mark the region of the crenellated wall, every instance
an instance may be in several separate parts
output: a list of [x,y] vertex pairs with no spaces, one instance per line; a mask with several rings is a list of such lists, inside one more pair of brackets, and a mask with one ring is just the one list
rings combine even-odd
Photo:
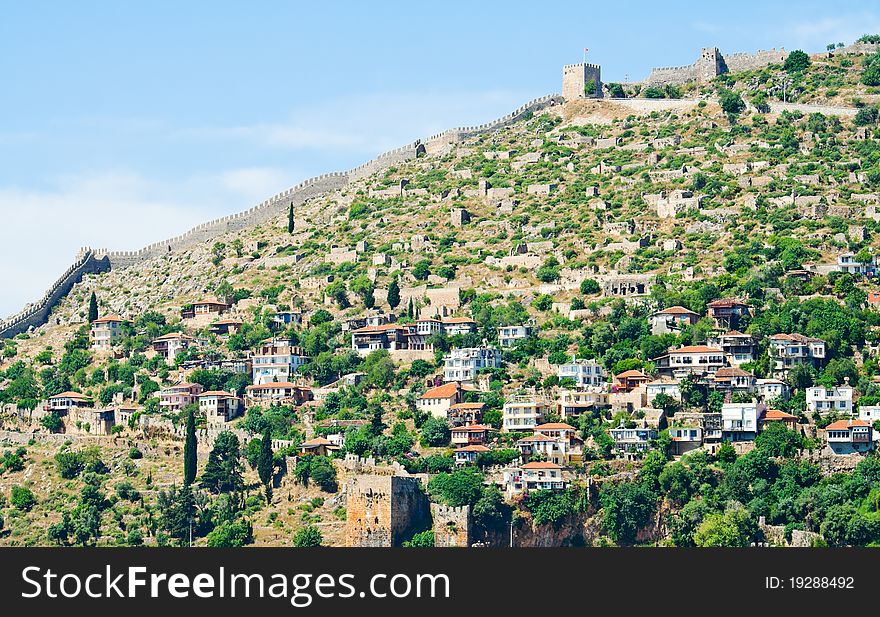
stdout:
[[85,248],[78,255],[76,260],[47,291],[40,300],[27,306],[23,310],[9,318],[0,325],[0,338],[10,338],[46,323],[51,312],[55,306],[85,274],[101,273],[109,271],[111,267],[110,262],[106,255],[98,257],[91,248]]
[[723,56],[717,48],[703,48],[701,52],[699,59],[692,64],[686,66],[653,68],[649,76],[645,81],[644,85],[679,85],[693,81],[702,82],[708,81],[723,73],[758,69],[771,64],[784,62],[788,53],[783,49],[760,50],[755,53],[737,53]]
[[43,296],[40,300],[0,324],[0,338],[9,338],[27,330],[45,324],[52,309],[86,273],[100,273],[133,266],[144,261],[206,242],[226,233],[265,223],[274,217],[286,213],[291,204],[296,207],[311,199],[345,188],[351,183],[393,166],[413,159],[439,144],[449,144],[509,125],[525,114],[562,102],[560,95],[552,94],[528,102],[512,112],[491,122],[475,126],[458,127],[430,137],[424,143],[420,140],[384,153],[357,167],[346,171],[323,174],[306,180],[245,211],[206,222],[178,236],[151,244],[136,251],[116,251],[85,249],[78,255],[76,261]]

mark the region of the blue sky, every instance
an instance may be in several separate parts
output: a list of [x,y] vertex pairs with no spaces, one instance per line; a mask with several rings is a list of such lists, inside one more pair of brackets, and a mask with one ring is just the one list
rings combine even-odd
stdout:
[[850,42],[865,32],[880,32],[880,5],[870,2],[757,2],[715,3],[651,2],[459,2],[406,2],[82,2],[6,3],[0,25],[0,263],[16,265],[0,269],[0,315],[10,314],[38,297],[83,245],[128,250],[181,232],[206,219],[242,210],[312,175],[354,166],[378,153],[453,126],[481,123],[508,112],[527,100],[560,90],[561,64],[580,61],[585,46],[590,61],[601,64],[605,82],[644,78],[652,67],[692,63],[700,47],[715,45],[728,52],[780,47],[818,51],[830,42]]

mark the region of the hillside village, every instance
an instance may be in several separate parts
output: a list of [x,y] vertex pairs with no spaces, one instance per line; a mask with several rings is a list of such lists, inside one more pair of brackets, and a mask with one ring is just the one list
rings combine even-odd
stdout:
[[814,53],[776,51],[726,56],[707,48],[689,68],[655,69],[643,83],[603,83],[598,64],[566,65],[561,92],[491,128],[443,135],[415,146],[411,156],[348,178],[346,185],[288,204],[283,198],[254,225],[241,217],[212,237],[181,248],[160,243],[140,260],[85,248],[76,264],[95,264],[46,295],[52,302],[8,321],[0,345],[0,544],[14,545],[579,546],[587,545],[750,546],[870,545],[880,542],[880,290],[877,277],[880,222],[880,35]]

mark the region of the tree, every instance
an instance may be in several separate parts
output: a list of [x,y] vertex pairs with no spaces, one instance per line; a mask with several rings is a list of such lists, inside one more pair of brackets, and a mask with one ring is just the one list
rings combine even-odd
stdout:
[[755,440],[755,445],[757,449],[773,457],[790,457],[795,455],[803,446],[803,439],[800,434],[787,428],[782,422],[770,422],[758,435]]
[[260,445],[260,450],[257,467],[260,479],[264,486],[267,505],[271,503],[272,491],[271,483],[274,470],[274,465],[271,438],[271,429],[267,427],[263,435]]
[[474,505],[481,496],[483,487],[483,475],[472,466],[449,473],[439,473],[429,481],[428,488],[429,493],[448,505],[455,507],[466,505]]
[[294,210],[293,203],[290,203],[288,215],[288,223],[287,228],[288,234],[293,234],[295,226],[294,215]]
[[308,525],[298,530],[294,537],[293,543],[295,547],[305,548],[310,547],[318,547],[322,545],[323,537],[318,528],[312,525]]
[[412,274],[417,280],[423,280],[427,279],[431,272],[431,261],[427,259],[423,259],[415,263],[413,267]]
[[403,547],[410,548],[433,548],[435,545],[435,535],[433,530],[427,530],[413,535],[412,539],[403,543]]
[[712,513],[706,516],[695,532],[693,537],[695,545],[699,547],[748,547],[751,538],[755,532],[755,525],[751,520],[748,512],[743,506],[729,508],[723,513]]
[[719,93],[718,101],[721,108],[725,113],[735,116],[744,110],[746,106],[740,95],[728,89],[722,89]]
[[810,61],[808,54],[801,50],[795,50],[790,52],[785,61],[783,67],[788,73],[793,73],[802,71],[809,67]]
[[50,432],[54,433],[60,430],[63,426],[63,422],[57,411],[53,411],[41,417],[40,424]]
[[195,480],[197,472],[197,446],[195,428],[195,420],[194,409],[187,409],[184,454],[184,485],[190,485]]
[[238,548],[244,546],[253,542],[253,528],[250,522],[245,520],[239,520],[235,521],[223,521],[209,533],[206,539],[208,547],[231,547]]
[[638,531],[648,523],[654,511],[656,499],[652,491],[642,484],[625,482],[606,488],[604,487],[599,499],[603,509],[603,526],[606,532],[617,544],[631,544],[635,542]]
[[240,455],[240,444],[237,436],[229,431],[224,431],[219,434],[215,440],[213,448],[209,455],[208,461],[202,475],[202,485],[213,492],[217,493],[242,490],[243,482]]
[[29,511],[37,502],[36,498],[31,490],[25,487],[14,485],[11,489],[10,503],[16,510],[23,511]]
[[98,307],[97,298],[95,292],[92,292],[89,302],[88,313],[88,320],[90,324],[97,320],[99,315],[98,311]]
[[591,295],[599,293],[601,289],[599,284],[596,280],[592,279],[583,279],[580,284],[580,293],[583,295]]
[[399,283],[397,277],[393,277],[389,285],[387,297],[387,301],[389,306],[392,310],[396,308],[400,303],[400,290]]
[[857,126],[864,126],[875,125],[877,122],[879,113],[877,106],[872,105],[868,105],[861,108],[856,114],[854,118],[854,124]]
[[436,417],[432,417],[427,419],[421,427],[421,441],[424,446],[435,447],[445,446],[449,443],[450,431],[449,427],[445,419]]

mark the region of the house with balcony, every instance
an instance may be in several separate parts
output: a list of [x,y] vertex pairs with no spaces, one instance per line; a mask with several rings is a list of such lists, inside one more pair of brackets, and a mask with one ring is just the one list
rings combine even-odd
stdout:
[[742,364],[755,361],[757,358],[757,342],[752,335],[733,330],[728,332],[711,337],[707,342],[708,346],[720,349],[728,356],[730,363],[734,366],[738,366]]
[[708,316],[714,319],[719,328],[726,330],[737,330],[744,318],[749,316],[751,312],[751,307],[745,301],[734,298],[726,298],[713,301],[707,304]]
[[117,343],[122,334],[122,326],[125,321],[120,316],[112,315],[95,320],[90,327],[90,340],[92,350],[100,352],[110,351]]
[[759,420],[766,410],[766,405],[761,402],[746,402],[744,403],[723,403],[721,412],[722,426],[722,439],[729,441],[751,441],[755,439],[759,428]]
[[502,419],[502,432],[533,431],[552,410],[550,402],[541,396],[530,394],[522,394],[510,396],[503,406]]
[[451,442],[453,446],[484,445],[489,441],[489,437],[492,427],[474,424],[475,425],[469,425],[454,427],[451,430]]
[[659,375],[680,379],[690,375],[695,375],[701,377],[707,377],[714,376],[719,369],[729,366],[728,357],[721,349],[702,345],[683,346],[678,349],[670,350],[667,354],[654,359],[655,366]]
[[420,395],[416,401],[416,407],[420,412],[429,414],[433,417],[447,419],[452,406],[463,402],[463,396],[464,390],[460,382],[450,382],[439,386],[430,388]]
[[262,343],[257,352],[251,357],[253,383],[259,385],[274,382],[289,382],[294,375],[298,374],[302,366],[311,360],[304,352],[301,347],[297,346],[293,340],[285,339],[270,339]]
[[338,452],[341,448],[342,444],[325,437],[316,437],[302,442],[299,447],[299,454],[302,455],[328,456],[333,453]]
[[550,437],[546,435],[536,434],[524,437],[516,441],[515,445],[520,451],[522,456],[522,460],[527,461],[534,456],[544,457],[547,461],[560,465],[566,465],[566,442],[557,438]]
[[700,320],[700,315],[682,306],[673,306],[653,313],[650,319],[651,327],[651,334],[656,335],[671,333],[678,334],[684,327],[696,324]]
[[786,374],[794,365],[807,364],[818,368],[826,358],[826,346],[824,341],[820,339],[806,336],[798,333],[793,334],[776,334],[768,337],[768,353],[771,358],[773,371],[777,374]]
[[152,346],[155,352],[169,362],[173,363],[178,354],[197,344],[195,339],[183,333],[175,332],[158,337],[152,341]]
[[651,441],[658,437],[658,432],[656,428],[649,427],[644,423],[637,423],[636,426],[629,428],[622,422],[618,427],[609,430],[609,434],[614,443],[613,450],[617,455],[624,455],[628,457],[640,455],[647,451],[651,445]]
[[841,272],[862,276],[875,276],[877,270],[875,261],[873,257],[866,263],[858,261],[855,253],[848,252],[838,256],[837,261],[837,269]]
[[758,379],[756,386],[759,395],[764,401],[768,402],[778,398],[785,400],[789,399],[790,393],[788,385],[784,382],[778,379],[772,378]]
[[568,486],[568,481],[564,479],[562,466],[548,461],[541,462],[529,462],[517,467],[510,468],[504,472],[505,493],[509,499],[525,491],[550,490],[565,490]]
[[703,444],[716,444],[721,442],[723,433],[722,430],[722,414],[719,412],[711,412],[705,413],[701,412],[677,411],[671,421],[672,425],[686,427],[699,427],[702,431],[702,438]]
[[483,453],[490,452],[490,448],[484,445],[475,444],[461,447],[454,450],[453,453],[456,465],[473,465],[477,463],[479,455]]
[[250,385],[246,388],[245,401],[248,406],[256,404],[265,405],[277,404],[298,407],[308,401],[314,400],[313,391],[309,386],[288,382],[266,382],[268,383]]
[[832,423],[825,428],[825,439],[827,445],[833,453],[841,455],[857,453],[865,453],[874,449],[873,427],[867,422],[860,419],[850,419],[846,420],[840,420]]
[[243,324],[241,320],[232,318],[216,321],[209,325],[209,331],[214,334],[221,337],[227,337],[239,333]]
[[181,383],[162,389],[159,394],[160,403],[160,410],[167,412],[178,412],[188,405],[198,402],[198,397],[203,393],[205,389],[201,384],[195,383]]
[[462,402],[450,405],[446,415],[447,422],[452,427],[475,424],[479,424],[482,420],[485,404],[481,402]]
[[602,365],[594,359],[584,359],[578,360],[573,357],[571,362],[559,365],[557,369],[557,375],[560,380],[565,379],[573,379],[576,387],[580,389],[593,388],[601,388],[607,385],[608,376],[606,371]]
[[464,335],[475,333],[477,330],[477,324],[473,319],[466,317],[446,317],[441,320],[444,332],[447,336]]
[[564,390],[560,390],[556,403],[557,414],[564,419],[579,416],[584,413],[591,413],[597,409],[604,409],[610,407],[609,397],[609,393],[603,389],[577,390],[576,391]]
[[373,351],[381,349],[392,351],[406,349],[407,341],[406,332],[415,332],[415,326],[411,324],[407,327],[394,323],[387,323],[378,325],[368,325],[352,330],[352,348],[364,357]]
[[848,385],[831,387],[815,386],[806,389],[806,403],[807,413],[811,416],[816,413],[820,415],[827,415],[828,413],[835,412],[839,415],[852,416],[853,392],[853,388]]
[[759,420],[759,430],[764,430],[770,423],[781,423],[790,430],[796,430],[798,421],[797,416],[775,409],[767,409],[763,414]]
[[208,391],[203,393],[198,396],[199,408],[209,425],[222,425],[236,418],[241,412],[242,407],[240,399],[234,394],[224,391]]
[[532,337],[534,329],[534,324],[503,326],[498,327],[498,342],[500,347],[505,348],[512,347],[517,341]]
[[474,382],[479,372],[485,369],[497,369],[503,366],[501,349],[492,347],[477,347],[473,348],[461,348],[451,350],[444,358],[444,382]]
[[81,393],[69,391],[66,391],[59,394],[48,397],[43,409],[47,412],[54,412],[60,415],[66,415],[71,409],[94,408],[94,401]]
[[649,376],[638,370],[628,370],[614,376],[614,382],[612,388],[614,392],[630,392],[639,388],[651,380]]
[[738,367],[734,366],[732,367],[725,367],[718,369],[711,379],[711,383],[714,388],[723,392],[742,393],[757,392],[757,379],[753,374],[743,370]]
[[680,388],[680,380],[667,378],[650,381],[645,384],[646,398],[648,403],[652,403],[657,396],[662,394],[680,402],[682,399]]
[[700,448],[703,443],[703,430],[701,426],[695,425],[686,425],[682,424],[668,427],[668,433],[672,442],[673,454],[679,456]]

